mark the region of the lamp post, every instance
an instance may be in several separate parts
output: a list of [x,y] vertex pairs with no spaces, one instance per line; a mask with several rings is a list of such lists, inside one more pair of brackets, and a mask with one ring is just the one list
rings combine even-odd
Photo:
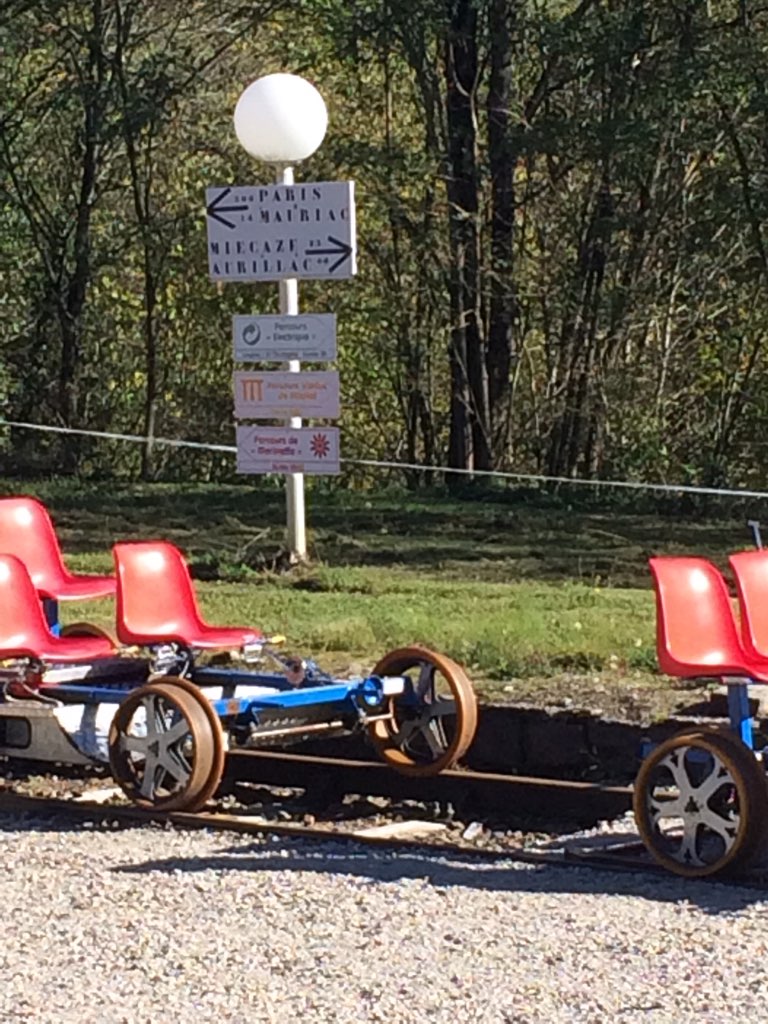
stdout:
[[[240,95],[234,113],[234,127],[239,142],[250,155],[274,166],[277,183],[289,186],[294,184],[293,165],[310,156],[323,141],[328,121],[326,105],[321,95],[312,84],[298,76],[285,73],[274,73],[255,80]],[[304,473],[291,473],[286,476],[286,496],[288,544],[291,560],[295,562],[306,560],[306,543],[304,481]],[[298,282],[296,278],[287,278],[279,281],[279,311],[281,315],[298,316]],[[290,360],[285,367],[292,372],[300,372],[300,360]],[[291,417],[288,425],[294,429],[302,426],[300,417]]]

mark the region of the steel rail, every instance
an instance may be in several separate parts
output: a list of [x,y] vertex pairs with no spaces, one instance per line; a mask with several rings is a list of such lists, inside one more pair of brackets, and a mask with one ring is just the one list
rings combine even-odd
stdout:
[[[57,818],[107,822],[118,821],[133,825],[170,824],[184,829],[220,831],[334,843],[346,843],[393,850],[404,849],[419,849],[429,853],[494,862],[509,860],[515,862],[569,866],[590,865],[588,856],[571,857],[566,851],[534,851],[513,843],[503,849],[490,849],[404,836],[385,836],[367,833],[357,825],[352,828],[324,828],[313,826],[257,821],[247,815],[215,812],[163,812],[147,810],[133,806],[110,805],[86,800],[45,797],[34,797],[0,791],[0,814],[21,814],[44,818]],[[649,864],[648,869],[655,873],[668,875],[664,870]],[[620,870],[628,867],[617,856],[616,867]],[[599,866],[606,867],[606,857],[602,854]]]
[[236,790],[238,782],[259,782],[267,785],[293,787],[326,794],[352,793],[453,805],[457,812],[465,812],[472,817],[495,814],[508,818],[525,817],[590,824],[620,816],[632,808],[632,787],[454,769],[432,776],[399,774],[384,763],[257,750],[249,751],[236,750],[228,754],[223,786]]
[[[535,865],[648,874],[674,881],[677,877],[642,854],[642,844],[634,840],[597,850],[562,848],[553,851],[525,848],[517,844],[492,849],[414,837],[367,834],[358,824],[351,828],[321,828],[314,826],[257,821],[247,815],[215,812],[163,812],[147,810],[133,806],[115,806],[86,800],[27,796],[0,791],[0,814],[20,814],[43,818],[60,818],[84,821],[124,822],[128,825],[140,826],[152,823],[169,824],[182,829],[218,831],[335,843],[345,843],[393,851],[417,849],[423,853],[493,863],[508,861]],[[696,880],[765,891],[768,886],[765,869]],[[679,878],[680,883],[687,884],[692,880]]]

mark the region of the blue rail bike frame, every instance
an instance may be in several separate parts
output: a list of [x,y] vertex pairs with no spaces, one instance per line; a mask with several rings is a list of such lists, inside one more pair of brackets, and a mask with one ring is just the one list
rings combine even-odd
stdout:
[[[216,668],[202,668],[192,671],[191,680],[205,696],[205,686],[219,686],[232,692],[210,701],[213,710],[222,719],[245,719],[258,725],[260,712],[280,710],[301,718],[303,712],[324,707],[330,716],[337,714],[351,715],[355,720],[364,719],[369,712],[373,714],[383,707],[387,698],[403,692],[404,680],[398,677],[384,679],[374,676],[343,681],[332,679],[316,685],[293,687],[282,674],[227,670]],[[44,694],[67,702],[87,704],[117,703],[138,687],[134,683],[127,685],[117,680],[113,683],[98,682],[43,684],[40,689]],[[237,686],[263,686],[276,692],[254,695],[236,696]],[[162,676],[157,676],[155,681],[162,682]]]

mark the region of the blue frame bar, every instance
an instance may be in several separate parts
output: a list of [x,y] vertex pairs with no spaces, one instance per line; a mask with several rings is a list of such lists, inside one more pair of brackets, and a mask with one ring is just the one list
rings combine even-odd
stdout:
[[51,598],[42,598],[42,605],[45,618],[51,633],[56,636],[60,636],[61,626],[59,616],[59,611],[58,600]]
[[[369,680],[358,680],[338,682],[300,689],[285,690],[271,695],[225,698],[210,702],[219,717],[259,711],[271,708],[294,709],[335,704],[342,704],[352,700],[359,695],[363,699],[371,694]],[[58,683],[41,689],[58,697],[76,698],[78,703],[94,704],[103,703],[118,703],[136,687],[117,685],[113,687]],[[267,677],[237,674],[241,684],[257,685]]]
[[132,686],[117,682],[114,686],[105,686],[65,683],[55,683],[47,684],[43,683],[39,690],[47,696],[75,698],[74,703],[94,704],[103,703],[118,703],[132,691],[143,684],[139,683]]
[[210,702],[216,714],[220,717],[249,713],[254,714],[271,708],[292,709],[351,703],[350,698],[354,697],[356,687],[340,686],[325,686],[297,691],[285,692],[269,696],[222,698]]
[[748,683],[741,682],[727,682],[727,695],[728,709],[731,727],[749,750],[754,750],[753,729],[753,722],[750,714],[748,690]]

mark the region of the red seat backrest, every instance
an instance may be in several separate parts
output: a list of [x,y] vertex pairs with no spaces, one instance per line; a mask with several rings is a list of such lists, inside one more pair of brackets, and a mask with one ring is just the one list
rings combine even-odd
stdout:
[[143,643],[152,639],[185,642],[185,637],[193,636],[205,628],[199,612],[195,591],[186,563],[180,551],[167,541],[121,542],[114,545],[113,549],[117,578],[117,631],[119,639],[125,643]]
[[37,591],[23,562],[16,555],[1,553],[0,558],[0,657],[20,656],[24,655],[37,657],[50,649],[52,639]]
[[656,557],[649,560],[655,586],[657,607],[657,651],[659,666],[666,674],[685,677],[731,675],[754,675],[754,667],[742,647],[726,583],[718,569],[706,559],[695,557]]
[[742,644],[749,654],[755,657],[768,658],[768,550],[759,549],[740,552],[730,556],[729,560],[736,582],[741,615],[741,634]]
[[43,504],[35,498],[25,496],[0,498],[0,552],[11,553],[23,561],[37,590],[53,596],[58,592],[67,573],[55,531],[47,510]]

